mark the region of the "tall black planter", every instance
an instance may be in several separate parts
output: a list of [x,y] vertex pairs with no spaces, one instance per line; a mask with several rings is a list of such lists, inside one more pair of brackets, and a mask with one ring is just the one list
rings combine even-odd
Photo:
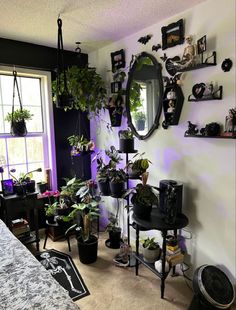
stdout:
[[110,230],[109,233],[109,243],[110,243],[109,247],[115,249],[116,249],[120,248],[121,234],[121,229],[117,229],[115,230]]
[[81,263],[85,264],[89,264],[94,263],[97,259],[98,243],[98,239],[96,236],[92,235],[91,235],[89,240],[84,242],[81,237],[77,238],[79,255],[79,260],[80,258]]

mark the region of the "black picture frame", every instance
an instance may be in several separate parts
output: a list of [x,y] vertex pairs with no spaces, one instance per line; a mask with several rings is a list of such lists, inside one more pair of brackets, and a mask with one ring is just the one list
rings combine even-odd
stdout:
[[121,68],[125,68],[125,54],[124,49],[121,49],[121,50],[114,52],[111,53],[112,70],[112,72],[116,72],[117,70]]
[[180,20],[174,23],[169,24],[168,26],[164,26],[161,28],[162,36],[162,50],[184,43],[184,23],[183,19],[180,19]]
[[204,36],[200,38],[197,42],[197,53],[200,54],[201,54],[206,51],[207,47],[206,36],[205,34]]
[[119,81],[115,82],[112,82],[111,85],[111,93],[116,94],[114,93],[118,93],[121,89],[122,87],[122,83]]
[[7,196],[15,194],[14,193],[14,186],[13,179],[6,179],[8,180],[3,180],[1,181],[2,189],[3,196]]

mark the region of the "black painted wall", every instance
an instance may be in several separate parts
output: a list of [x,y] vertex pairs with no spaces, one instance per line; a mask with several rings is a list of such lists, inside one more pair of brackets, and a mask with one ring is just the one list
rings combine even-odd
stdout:
[[[58,109],[54,107],[54,121],[56,153],[58,186],[65,184],[62,178],[66,177],[71,178],[75,175],[80,178],[87,179],[91,178],[91,173],[90,156],[88,156],[81,158],[72,159],[70,155],[70,148],[66,138],[69,136],[75,134],[76,124],[79,120],[79,124],[77,134],[83,134],[88,138],[90,138],[90,130],[89,121],[85,114],[82,114],[78,111],[66,111]],[[52,80],[55,79],[55,71],[57,64],[57,49],[53,48],[29,43],[18,41],[0,38],[0,64],[5,65],[22,67],[52,71]],[[88,63],[88,54],[82,54],[78,57],[77,53],[70,51],[64,51],[64,61],[67,66],[76,65],[83,67]]]

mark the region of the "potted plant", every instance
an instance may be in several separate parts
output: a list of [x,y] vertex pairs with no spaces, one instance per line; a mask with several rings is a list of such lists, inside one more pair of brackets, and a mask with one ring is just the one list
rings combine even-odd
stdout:
[[119,150],[122,152],[126,153],[130,153],[134,152],[134,137],[132,132],[129,127],[128,129],[122,130],[121,129],[118,133],[119,137]]
[[148,238],[141,240],[142,245],[142,249],[143,257],[144,261],[149,263],[153,263],[159,259],[160,253],[160,247],[158,243],[158,242],[155,241],[155,238],[149,238],[148,236]]
[[[79,110],[83,112],[87,112],[90,117],[98,116],[102,108],[104,108],[107,99],[106,95],[106,91],[105,84],[100,75],[97,73],[95,68],[90,68],[86,65],[84,68],[80,68],[74,65],[69,68],[65,71],[66,75],[66,79],[68,92],[73,98],[72,103],[64,106],[64,110],[73,109]],[[64,92],[64,78],[62,73],[60,77],[60,83],[59,88],[56,80],[52,82],[53,100],[55,102],[57,101],[57,97]]]
[[152,162],[148,159],[147,158],[143,158],[144,153],[140,154],[138,153],[133,156],[133,159],[138,156],[139,156],[137,159],[133,160],[129,160],[127,166],[127,171],[130,179],[131,178],[136,179],[140,177],[149,167],[149,164]]
[[48,190],[48,185],[45,181],[41,181],[37,183],[37,188],[40,194],[42,194]]
[[85,264],[89,264],[95,262],[97,258],[98,243],[98,239],[92,232],[92,220],[99,218],[99,211],[98,204],[99,206],[100,197],[94,195],[94,189],[95,183],[92,181],[86,181],[77,192],[78,202],[72,205],[73,210],[68,216],[64,217],[64,221],[71,221],[72,218],[77,222],[67,230],[69,231],[76,228],[78,247],[80,261]]
[[98,157],[97,160],[97,176],[96,176],[99,188],[101,192],[101,195],[108,196],[110,195],[109,176],[109,171],[110,167],[109,163],[108,165],[105,164],[102,157]]
[[84,153],[88,153],[94,150],[95,146],[94,142],[91,139],[90,141],[82,135],[81,136],[77,135],[73,135],[67,138],[67,139],[69,142],[70,146],[72,146],[71,154],[72,156],[76,156],[80,155]]
[[118,213],[117,211],[117,216],[112,215],[108,218],[109,222],[106,228],[106,230],[109,234],[109,238],[106,242],[106,244],[109,248],[116,249],[120,248],[121,236],[121,229],[118,225]]
[[33,115],[31,114],[29,110],[25,109],[17,109],[16,111],[10,112],[6,115],[5,120],[11,123],[11,134],[15,136],[24,136],[28,133],[27,132],[25,121],[29,120],[31,119]]
[[127,179],[126,174],[123,169],[111,169],[109,172],[109,177],[110,183],[109,181],[110,187],[111,195],[116,198],[120,198],[124,194],[125,188],[125,183]]
[[46,218],[49,224],[54,224],[55,222],[55,217],[57,214],[58,203],[56,200],[55,202],[51,204],[49,203],[50,204],[45,204],[45,212]]
[[137,184],[136,187],[127,190],[123,197],[124,198],[131,194],[132,196],[131,200],[133,207],[133,211],[136,216],[141,219],[148,220],[150,217],[152,210],[153,205],[157,206],[159,201],[158,198],[159,193],[157,189],[157,188],[154,187],[147,184],[148,172],[144,172],[142,176],[142,183]]
[[141,111],[136,111],[138,112],[134,112],[133,115],[136,127],[138,131],[143,131],[145,129],[145,125],[146,117],[145,113]]

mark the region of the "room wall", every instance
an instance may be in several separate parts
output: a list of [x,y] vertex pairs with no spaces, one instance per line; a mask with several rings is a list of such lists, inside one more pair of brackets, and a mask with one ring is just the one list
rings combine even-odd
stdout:
[[[165,130],[160,126],[149,139],[142,141],[135,139],[135,148],[140,152],[146,152],[146,156],[153,162],[150,171],[149,184],[159,185],[159,181],[165,179],[172,179],[184,183],[183,212],[189,217],[188,229],[181,232],[185,239],[185,245],[187,249],[186,261],[192,264],[191,271],[203,264],[214,264],[222,267],[235,283],[236,275],[235,264],[236,260],[235,247],[236,239],[235,208],[236,196],[235,192],[236,184],[235,140],[218,139],[184,138],[188,119],[197,124],[199,129],[209,123],[215,121],[223,124],[229,109],[235,106],[235,0],[229,0],[223,2],[219,0],[210,0],[193,8],[154,25],[99,50],[89,54],[89,64],[96,67],[109,86],[112,78],[111,71],[111,62],[110,53],[122,48],[125,50],[127,67],[131,59],[132,54],[137,54],[143,51],[153,54],[163,66],[162,74],[168,76],[164,68],[164,64],[160,58],[165,51],[168,57],[181,56],[183,52],[184,44],[156,52],[152,52],[152,44],[161,43],[161,27],[183,18],[185,25],[185,36],[192,35],[195,41],[207,34],[207,52],[217,51],[217,66],[205,68],[184,73],[182,89],[185,97],[183,108],[178,126],[173,126]],[[188,102],[187,98],[191,93],[193,85],[200,82],[212,82],[223,86],[223,101]],[[91,124],[91,137],[96,141],[97,149],[104,150],[113,144],[118,148],[118,138],[117,133],[120,128],[113,128],[113,132],[109,132],[106,128],[105,123],[101,120],[100,127],[97,122]],[[118,204],[113,198],[104,197],[104,215],[108,215],[106,210],[114,212]],[[230,58],[233,62],[233,69],[226,73],[221,70],[221,63],[226,58]],[[124,202],[120,201],[122,210],[120,220],[124,232],[126,231]],[[148,34],[153,34],[152,39],[145,45],[138,43],[137,39]],[[93,163],[93,177],[95,177],[97,164]],[[103,120],[108,120],[107,110],[102,116]],[[131,230],[131,241],[134,242],[135,233]],[[123,117],[122,126],[126,127],[126,119]],[[160,123],[164,120],[162,112]]]

